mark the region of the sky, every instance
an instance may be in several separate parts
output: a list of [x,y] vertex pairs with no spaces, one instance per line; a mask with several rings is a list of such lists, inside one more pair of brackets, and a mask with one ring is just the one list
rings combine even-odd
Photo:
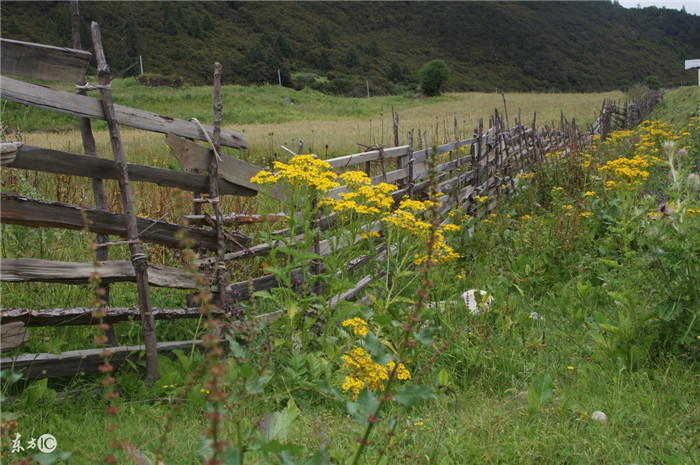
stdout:
[[681,10],[684,5],[688,13],[700,16],[700,0],[619,0],[619,4],[627,8],[636,8],[638,4],[642,7],[653,6],[660,8],[664,7],[670,9],[674,9]]

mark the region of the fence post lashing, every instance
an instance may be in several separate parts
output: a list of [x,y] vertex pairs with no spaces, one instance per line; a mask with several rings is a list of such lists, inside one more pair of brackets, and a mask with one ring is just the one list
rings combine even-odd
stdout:
[[213,135],[213,153],[210,159],[208,173],[210,202],[214,211],[215,217],[217,237],[217,258],[215,270],[218,293],[218,306],[223,309],[226,301],[226,267],[224,259],[225,249],[225,240],[224,221],[219,200],[218,183],[217,184],[218,172],[218,161],[220,146],[221,122],[222,116],[221,83],[222,66],[219,62],[215,62],[214,67],[214,108]]
[[[138,230],[132,194],[129,182],[126,157],[124,153],[110,87],[110,71],[105,59],[99,26],[96,22],[92,22],[91,28],[98,74],[103,111],[109,128],[110,138],[120,189],[123,207],[124,218],[128,240],[133,241],[138,239]],[[141,320],[144,339],[146,366],[146,385],[151,386],[158,378],[158,365],[155,326],[155,321],[151,309],[148,279],[148,264],[139,242],[129,243],[131,258],[136,277]]]
[[[97,157],[96,143],[91,128],[91,119],[82,116],[79,120],[82,140],[85,154],[89,156]],[[73,49],[82,50],[79,25],[79,8],[77,0],[71,0],[70,4],[72,21],[71,22]],[[104,186],[102,179],[94,178],[91,181],[96,208],[108,211],[108,201]],[[107,337],[109,346],[117,346],[115,331],[113,326],[109,324],[109,329],[105,329],[105,336]],[[108,247],[98,247],[96,250],[96,259],[99,261],[108,261]],[[99,285],[103,290],[103,294],[101,297],[104,306],[109,306],[109,284],[104,284],[100,283]],[[104,244],[110,241],[108,234],[96,234],[96,244]],[[77,89],[76,93],[80,95],[87,95],[86,89]],[[85,79],[82,79],[75,83],[81,87],[86,84]]]

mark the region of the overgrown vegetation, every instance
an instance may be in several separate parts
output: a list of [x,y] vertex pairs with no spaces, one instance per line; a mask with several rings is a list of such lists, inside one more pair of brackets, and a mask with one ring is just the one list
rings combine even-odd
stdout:
[[[390,203],[388,185],[369,186],[363,173],[352,172],[341,175],[350,190],[337,200],[323,200],[324,192],[339,181],[322,161],[303,156],[275,165],[275,172],[263,173],[255,180],[263,184],[286,183],[289,193],[290,229],[303,235],[306,247],[294,248],[282,238],[263,267],[285,279],[300,260],[323,259],[324,271],[311,281],[293,282],[232,309],[231,322],[237,333],[223,332],[230,353],[218,360],[215,344],[207,355],[179,351],[174,359],[160,358],[161,380],[149,389],[140,379],[137,365],[106,376],[119,386],[119,396],[106,400],[91,392],[54,404],[55,391],[68,387],[94,388],[100,379],[82,378],[24,383],[4,372],[3,391],[20,397],[3,412],[3,459],[19,460],[30,452],[11,453],[12,439],[49,432],[57,436],[60,451],[72,452],[71,460],[80,463],[106,457],[120,463],[290,463],[604,463],[693,463],[699,461],[700,302],[696,291],[700,286],[700,201],[698,197],[700,162],[700,113],[698,88],[673,91],[656,114],[634,131],[617,132],[563,158],[560,153],[547,153],[540,165],[519,176],[518,195],[511,199],[478,197],[476,212],[451,211],[451,225],[439,226],[432,201]],[[368,300],[342,303],[331,312],[330,297],[352,286],[366,272],[347,271],[342,265],[356,255],[370,255],[371,274],[383,277],[367,290]],[[341,233],[328,258],[311,252],[318,229],[313,220],[330,209],[337,214]],[[466,311],[459,295],[468,288],[488,291],[474,312]],[[252,315],[281,308],[284,312],[272,322],[252,321]],[[604,411],[608,421],[595,420],[594,411]],[[362,229],[369,222],[378,228]]]
[[[303,2],[85,2],[80,4],[83,47],[90,48],[89,22],[95,20],[101,25],[108,62],[116,74],[142,57],[146,73],[183,77],[188,85],[205,85],[211,81],[206,63],[222,62],[224,84],[279,83],[279,69],[284,86],[304,87],[347,96],[365,96],[367,80],[373,95],[415,93],[421,66],[433,59],[444,60],[452,72],[444,90],[449,92],[468,91],[547,92],[551,91],[596,92],[629,88],[649,76],[656,76],[661,86],[673,87],[697,81],[696,72],[684,70],[684,60],[700,56],[700,22],[696,16],[665,8],[626,9],[611,2],[478,2],[453,2],[436,5],[430,2],[408,2],[397,5],[383,2],[330,2],[322,5]],[[62,46],[71,45],[69,2],[1,2],[2,37]],[[310,81],[303,77],[318,76]]]

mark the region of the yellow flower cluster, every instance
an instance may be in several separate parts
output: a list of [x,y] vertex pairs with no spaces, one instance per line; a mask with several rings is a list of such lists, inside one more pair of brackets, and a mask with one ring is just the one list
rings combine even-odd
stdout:
[[396,369],[396,377],[400,380],[407,380],[411,379],[410,371],[402,364],[396,366],[395,362],[390,362],[385,365],[376,364],[372,362],[370,355],[365,352],[363,348],[358,347],[351,350],[346,354],[342,356],[344,363],[344,368],[351,371],[351,375],[346,377],[342,387],[343,391],[352,393],[353,399],[357,399],[360,392],[365,388],[372,391],[378,390],[384,391],[385,387],[385,383],[389,378],[389,374]]
[[613,176],[629,185],[635,183],[640,183],[649,177],[649,172],[645,169],[652,165],[655,160],[647,156],[636,155],[632,158],[622,157],[608,162],[599,169],[604,172],[610,172]]
[[367,322],[361,318],[357,317],[350,319],[346,320],[342,323],[343,327],[352,326],[354,335],[360,336],[364,336],[368,334],[368,329]]
[[356,171],[350,171],[340,175],[340,179],[344,180],[349,191],[339,194],[340,199],[325,198],[321,200],[320,205],[331,206],[335,212],[344,213],[356,213],[362,215],[376,215],[386,211],[392,207],[394,203],[393,198],[390,194],[398,188],[393,185],[385,183],[381,183],[377,185],[371,185],[371,180],[364,172]]
[[339,186],[340,184],[333,180],[338,176],[331,170],[331,166],[325,161],[319,159],[312,155],[299,155],[294,157],[287,163],[275,161],[274,164],[275,173],[262,170],[250,179],[252,183],[261,184],[275,184],[281,180],[283,180],[294,186],[307,185],[314,187],[317,191],[326,191]]

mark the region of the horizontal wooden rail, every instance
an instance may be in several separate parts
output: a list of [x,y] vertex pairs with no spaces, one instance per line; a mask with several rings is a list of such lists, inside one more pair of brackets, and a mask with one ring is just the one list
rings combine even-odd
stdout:
[[[96,262],[100,265],[96,267],[94,263],[84,263],[57,261],[37,259],[14,259],[0,258],[0,268],[3,272],[0,276],[0,281],[7,282],[52,282],[68,284],[87,284],[94,272],[98,274],[101,282],[105,284],[116,282],[135,282],[135,274],[133,264],[129,261],[116,261]],[[155,286],[182,289],[197,289],[198,285],[191,277],[180,268],[166,267],[161,265],[149,264],[148,269],[148,283]]]
[[[23,378],[32,379],[65,376],[74,376],[84,372],[93,372],[98,371],[98,367],[104,364],[103,348],[96,348],[63,352],[59,354],[46,353],[34,354],[25,354],[0,358],[0,370],[10,369],[14,372],[22,373]],[[128,359],[135,361],[142,357],[141,353],[145,350],[145,345],[135,345],[133,346],[111,347],[107,349],[112,353],[109,361],[110,365],[118,366]],[[157,344],[157,352],[162,353],[171,352],[176,349],[187,351],[194,347],[200,350],[204,349],[201,340],[191,341],[162,342]]]
[[[24,146],[16,152],[14,161],[4,166],[21,169],[33,170],[51,173],[105,179],[117,179],[117,174],[113,160],[30,146]],[[153,183],[165,187],[172,187],[188,191],[200,193],[208,192],[208,177],[203,175],[128,163],[127,167],[130,181],[136,181]],[[243,186],[237,185],[221,178],[217,180],[220,195],[254,196],[258,192]]]
[[92,56],[89,52],[68,48],[45,45],[7,39],[2,38],[0,44],[2,50],[0,66],[3,74],[18,75],[38,79],[60,81],[75,83],[84,80],[85,71]]
[[[44,109],[82,117],[104,120],[105,118],[100,100],[91,97],[60,91],[2,76],[0,80],[0,88],[2,88],[2,98],[15,102]],[[200,140],[207,140],[196,123],[114,104],[117,122],[122,125],[166,134],[171,133],[184,137]],[[246,135],[231,131],[221,130],[221,145],[242,149],[246,149],[248,145]],[[204,125],[210,138],[213,137],[213,127]]]
[[[380,151],[378,150],[369,151],[348,155],[325,160],[330,164],[333,169],[337,169],[373,161],[376,161],[380,159]],[[389,148],[384,149],[384,158],[388,159],[401,157],[409,154],[409,145]]]
[[[4,224],[15,224],[36,227],[48,227],[78,230],[85,229],[87,219],[87,229],[92,232],[126,237],[126,229],[123,216],[89,207],[80,207],[59,202],[40,201],[22,196],[1,193],[2,209],[0,213],[0,222]],[[193,241],[197,248],[216,249],[216,232],[208,229],[192,227],[184,227],[174,223],[137,218],[139,237],[142,241],[161,244],[174,248],[182,248],[182,241],[177,233],[183,229],[187,231],[187,238]],[[233,234],[235,242],[227,241],[227,251],[241,250],[251,242],[249,237],[239,234]]]
[[[74,308],[60,308],[35,310],[23,308],[0,309],[0,319],[3,325],[10,322],[18,321],[22,322],[28,327],[58,326],[67,325],[93,325],[99,323],[99,319],[92,315],[98,308],[82,307]],[[200,309],[196,307],[188,308],[153,308],[152,312],[156,320],[191,319],[200,318]],[[119,308],[107,307],[100,310],[104,312],[102,321],[110,324],[125,321],[140,319],[140,309],[131,307]],[[222,316],[224,312],[214,307],[210,313],[215,317]]]

